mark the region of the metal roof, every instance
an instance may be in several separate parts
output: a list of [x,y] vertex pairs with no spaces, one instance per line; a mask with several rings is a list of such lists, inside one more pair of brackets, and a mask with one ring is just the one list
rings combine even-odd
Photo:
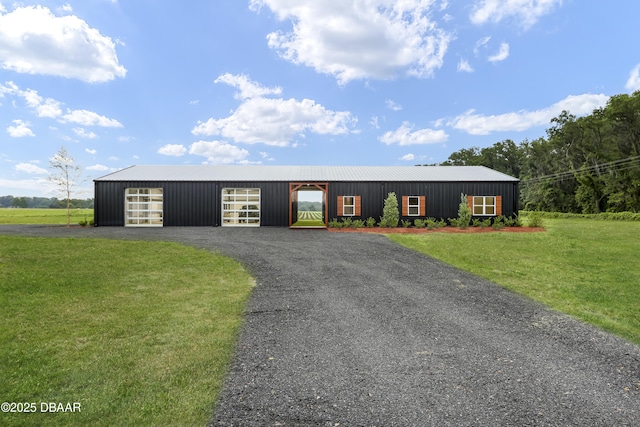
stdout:
[[518,182],[518,179],[483,166],[269,166],[253,165],[249,166],[233,165],[135,165],[93,180],[96,181],[248,181],[252,182],[269,181],[304,182],[308,181],[323,182],[341,181],[406,182],[443,181],[455,182],[482,181],[505,181]]

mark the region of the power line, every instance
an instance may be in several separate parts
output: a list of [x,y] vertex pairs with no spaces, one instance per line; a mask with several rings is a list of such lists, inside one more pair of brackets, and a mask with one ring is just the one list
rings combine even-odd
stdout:
[[592,165],[571,171],[565,171],[547,175],[537,177],[533,177],[522,181],[522,185],[532,184],[549,180],[553,182],[571,178],[575,179],[577,173],[587,173],[595,171],[610,172],[616,172],[631,169],[637,166],[640,167],[640,156],[633,156],[628,158]]

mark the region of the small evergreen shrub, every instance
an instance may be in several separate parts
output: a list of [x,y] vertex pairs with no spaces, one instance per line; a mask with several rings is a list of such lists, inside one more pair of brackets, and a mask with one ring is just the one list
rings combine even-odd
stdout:
[[353,219],[350,217],[343,217],[342,222],[342,227],[345,228],[351,228],[352,226]]
[[328,227],[331,228],[342,228],[342,224],[338,219],[334,218],[328,222]]
[[394,192],[390,192],[384,202],[383,215],[380,219],[380,227],[398,227],[399,217],[398,203],[396,195]]
[[462,229],[466,229],[469,225],[471,221],[472,215],[471,208],[468,206],[467,195],[461,193],[461,197],[458,212],[457,224],[456,226]]
[[503,229],[505,227],[505,223],[506,219],[503,215],[499,215],[501,216],[496,217],[493,222],[492,227],[497,230]]
[[437,228],[437,222],[435,218],[429,217],[425,219],[425,226],[430,230]]
[[427,225],[426,220],[425,220],[418,218],[414,220],[414,226],[418,228],[425,228]]
[[529,227],[543,227],[543,214],[537,211],[531,211],[527,216],[527,222]]
[[409,228],[412,224],[411,220],[401,220],[402,226],[404,228]]
[[351,222],[351,227],[354,228],[363,228],[365,224],[365,222],[364,221],[360,219],[356,219]]
[[365,226],[368,228],[373,228],[376,224],[376,220],[372,217],[368,217],[365,222]]

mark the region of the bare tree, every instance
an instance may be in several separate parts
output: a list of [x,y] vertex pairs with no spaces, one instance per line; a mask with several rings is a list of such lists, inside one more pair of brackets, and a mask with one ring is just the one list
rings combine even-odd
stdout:
[[66,201],[67,217],[67,227],[70,227],[71,207],[71,194],[81,175],[81,167],[69,154],[63,145],[58,152],[50,159],[50,167],[53,171],[47,179],[54,183],[58,188],[59,193],[63,196]]

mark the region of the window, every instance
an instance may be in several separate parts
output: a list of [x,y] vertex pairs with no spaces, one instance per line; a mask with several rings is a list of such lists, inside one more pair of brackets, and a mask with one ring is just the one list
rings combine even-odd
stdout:
[[163,188],[127,188],[125,191],[125,226],[163,226]]
[[472,211],[474,216],[493,216],[497,215],[496,206],[496,196],[473,196],[473,202]]
[[355,197],[351,196],[344,196],[343,199],[343,211],[342,215],[345,216],[353,216],[355,212]]
[[361,196],[337,196],[337,216],[361,216]]
[[226,188],[222,190],[222,226],[260,226],[260,188]]
[[426,216],[426,196],[402,196],[402,216]]
[[420,210],[419,197],[415,196],[409,196],[408,199],[408,216],[419,216],[420,214]]

